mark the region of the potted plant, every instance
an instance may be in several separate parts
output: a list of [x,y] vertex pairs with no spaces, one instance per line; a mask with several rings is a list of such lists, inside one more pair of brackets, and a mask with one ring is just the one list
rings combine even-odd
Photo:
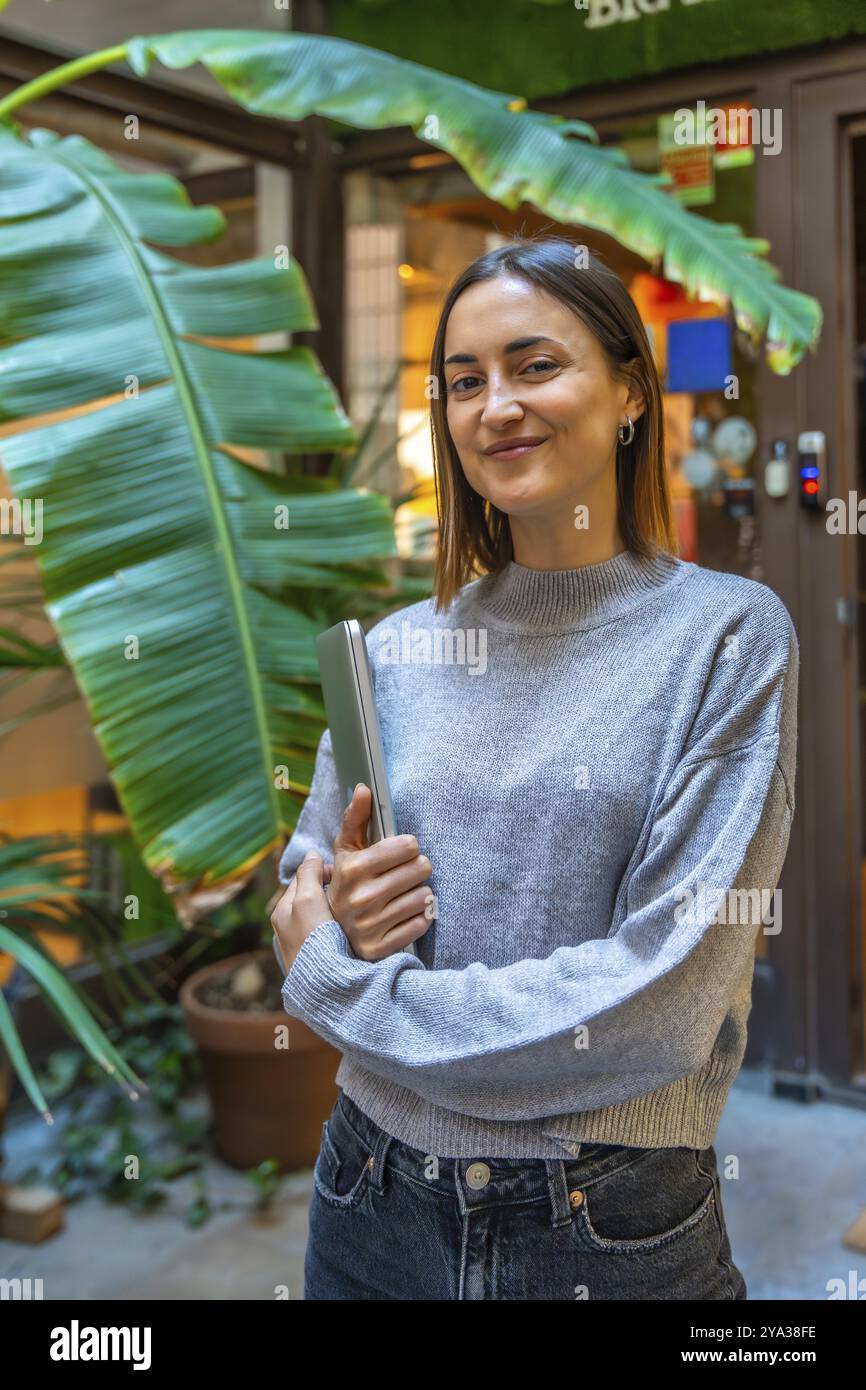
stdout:
[[181,987],[180,1000],[190,1033],[197,1043],[214,1114],[214,1144],[219,1155],[233,1167],[246,1170],[272,1158],[283,1171],[312,1166],[318,1152],[322,1126],[336,1098],[335,1074],[341,1054],[299,1021],[287,1017],[279,995],[283,981],[272,952],[264,949],[214,962],[193,973]]

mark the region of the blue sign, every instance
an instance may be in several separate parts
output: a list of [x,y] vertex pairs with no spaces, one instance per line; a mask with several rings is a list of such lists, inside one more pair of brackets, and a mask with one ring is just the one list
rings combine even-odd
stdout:
[[668,324],[666,390],[670,392],[691,392],[724,391],[732,372],[731,361],[732,346],[731,323],[727,317],[673,321]]

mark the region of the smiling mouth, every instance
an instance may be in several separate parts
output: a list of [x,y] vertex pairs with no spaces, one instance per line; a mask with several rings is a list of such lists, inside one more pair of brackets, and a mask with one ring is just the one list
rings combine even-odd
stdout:
[[516,459],[535,450],[543,445],[548,440],[542,440],[534,444],[525,444],[519,445],[514,448],[497,450],[492,453],[484,455],[486,458],[494,460],[506,460]]

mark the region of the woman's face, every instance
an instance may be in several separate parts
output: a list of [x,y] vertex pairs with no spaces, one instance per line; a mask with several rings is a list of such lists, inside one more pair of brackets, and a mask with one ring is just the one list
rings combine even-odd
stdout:
[[[629,415],[634,422],[644,409],[637,395],[611,378],[602,348],[594,336],[566,305],[518,276],[505,275],[469,286],[454,304],[447,324],[444,350],[447,422],[466,477],[473,489],[510,517],[573,527],[574,506],[588,505],[591,523],[615,506],[617,429]],[[528,437],[541,442],[529,448],[489,453],[489,447]]]

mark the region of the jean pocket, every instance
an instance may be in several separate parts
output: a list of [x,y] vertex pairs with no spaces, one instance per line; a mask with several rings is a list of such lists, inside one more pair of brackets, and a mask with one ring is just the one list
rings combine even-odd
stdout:
[[314,1170],[314,1184],[317,1191],[325,1200],[336,1206],[351,1207],[360,1201],[370,1176],[373,1157],[372,1153],[345,1118],[338,1099],[328,1119],[323,1125],[321,1146]]
[[588,1179],[585,1185],[570,1193],[576,1224],[590,1248],[611,1252],[633,1253],[665,1246],[690,1233],[703,1229],[715,1240],[715,1225],[711,1219],[715,1209],[715,1192],[713,1180],[699,1165],[699,1151],[687,1148],[644,1149],[638,1158],[598,1177]]

